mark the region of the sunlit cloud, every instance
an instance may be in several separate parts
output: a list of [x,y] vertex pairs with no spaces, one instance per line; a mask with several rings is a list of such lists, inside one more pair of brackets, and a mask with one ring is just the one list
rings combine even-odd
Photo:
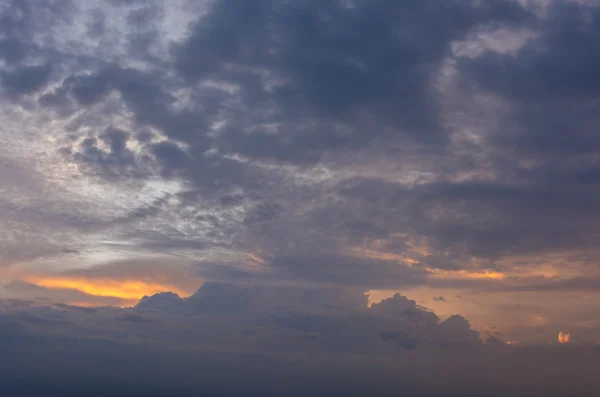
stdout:
[[408,265],[418,264],[419,261],[409,257],[410,256],[396,254],[388,252],[367,249],[357,248],[352,248],[351,251],[354,255],[365,258],[382,260],[389,261],[394,261],[404,263]]
[[571,340],[571,335],[570,333],[566,333],[561,331],[561,332],[558,333],[558,342],[561,344],[566,344],[570,342]]
[[249,254],[248,256],[250,260],[254,262],[255,263],[262,265],[266,262],[265,261],[263,258],[256,254]]
[[433,273],[431,278],[444,279],[468,279],[483,280],[487,279],[496,280],[503,280],[506,276],[504,273],[495,271],[478,271],[462,270],[450,271],[435,269],[429,269]]

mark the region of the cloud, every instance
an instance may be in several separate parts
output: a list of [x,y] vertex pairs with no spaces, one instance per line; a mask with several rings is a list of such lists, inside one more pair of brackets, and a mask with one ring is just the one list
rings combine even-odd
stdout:
[[5,91],[10,95],[21,95],[38,91],[48,81],[51,71],[50,65],[41,65],[39,66],[33,66],[25,67],[12,71],[2,71],[0,74],[0,80]]
[[517,291],[587,291],[596,292],[600,287],[600,280],[594,277],[576,277],[574,278],[552,279],[542,280],[531,280],[536,282],[525,283],[511,287],[512,290]]
[[[17,142],[16,133],[6,133],[7,147],[40,145],[35,154],[6,151],[6,157],[26,166],[25,173],[42,173],[28,190],[20,186],[7,204],[17,209],[18,225],[5,252],[17,251],[40,234],[23,227],[27,214],[35,214],[36,229],[47,230],[43,253],[14,262],[54,260],[45,250],[78,250],[80,259],[97,263],[96,255],[117,255],[119,259],[158,252],[200,259],[199,273],[219,278],[233,274],[226,269],[203,269],[202,263],[234,263],[240,268],[248,267],[240,258],[260,252],[263,276],[272,280],[385,288],[424,283],[432,269],[463,269],[467,258],[478,256],[487,268],[492,260],[517,250],[528,252],[546,247],[558,240],[576,245],[583,235],[544,228],[543,236],[530,233],[536,222],[516,222],[554,209],[551,199],[544,208],[535,203],[553,193],[476,180],[456,181],[478,150],[457,141],[446,117],[449,105],[440,68],[455,57],[453,46],[483,32],[537,26],[535,11],[511,0],[485,3],[451,1],[442,10],[414,0],[398,5],[379,2],[312,2],[300,5],[263,1],[251,6],[233,1],[211,2],[188,9],[182,2],[166,8],[163,3],[101,2],[74,8],[67,2],[44,1],[37,7],[10,2],[3,12],[16,42],[5,41],[2,54],[8,63],[2,70],[10,113],[3,116],[28,136]],[[459,59],[455,68],[461,78],[487,56],[487,52],[475,59]],[[493,220],[491,208],[509,215],[512,222]],[[18,199],[24,195],[37,199],[24,205]],[[410,248],[417,245],[427,248],[427,255]],[[412,174],[424,183],[411,185]],[[556,197],[554,206],[561,206],[565,198]],[[47,41],[33,39],[42,32]]]
[[[598,217],[598,67],[597,44],[600,8],[594,1],[446,0],[443,4],[427,1],[222,1],[50,0],[4,2],[0,10],[0,267],[2,295],[35,302],[0,330],[13,340],[74,347],[63,354],[58,348],[23,355],[11,368],[22,369],[57,355],[65,358],[64,375],[78,362],[88,364],[68,380],[87,383],[94,368],[93,356],[106,365],[121,348],[132,357],[122,374],[144,373],[161,390],[157,356],[179,362],[164,383],[187,388],[191,372],[236,377],[259,389],[250,377],[278,360],[284,385],[311,355],[332,359],[301,371],[325,391],[327,378],[348,380],[358,373],[394,386],[395,362],[407,377],[395,391],[410,394],[409,377],[427,384],[428,371],[449,372],[438,385],[457,385],[466,378],[451,371],[463,370],[489,389],[507,390],[500,380],[525,373],[499,345],[492,354],[464,317],[448,315],[469,310],[480,315],[471,324],[496,324],[520,342],[532,335],[556,337],[556,329],[572,329],[572,335],[599,333],[587,317],[598,310],[588,295],[597,291]],[[541,349],[524,361],[536,368],[530,379],[563,380],[565,367],[546,359],[556,351]],[[146,295],[134,309],[104,308],[89,312],[50,303],[131,306]],[[594,390],[595,384],[573,368],[568,386]],[[378,291],[391,298],[366,308],[365,291]],[[432,314],[416,304],[433,298],[444,313]],[[40,385],[63,382],[37,367]],[[196,348],[205,353],[214,347],[217,353],[204,361],[195,357]],[[118,384],[127,376],[112,375],[109,364],[101,372]],[[459,359],[444,357],[443,349],[459,349]],[[24,347],[2,345],[2,357]],[[513,312],[515,302],[528,302],[522,314]],[[580,362],[596,362],[587,350]],[[463,296],[460,302],[445,301],[444,296]],[[552,296],[567,291],[580,299]],[[491,366],[473,370],[473,362]],[[393,294],[400,290],[415,301]],[[177,294],[153,295],[168,289]],[[553,383],[551,392],[565,391]]]
[[419,141],[445,141],[443,129],[438,119],[438,105],[431,91],[435,65],[447,55],[452,41],[461,39],[473,29],[490,22],[509,23],[527,18],[527,12],[515,2],[498,2],[477,6],[467,2],[453,1],[446,6],[443,15],[417,1],[405,2],[401,5],[359,1],[351,3],[333,2],[312,2],[296,5],[265,1],[249,6],[235,1],[214,2],[193,26],[188,38],[175,48],[177,68],[183,76],[193,81],[208,79],[225,81],[240,89],[241,105],[233,109],[219,144],[226,149],[252,157],[298,162],[312,162],[321,158],[327,152],[346,148],[357,149],[378,138],[395,139],[394,134],[408,136]]
[[[354,391],[388,395],[397,394],[398,390],[425,395],[481,395],[514,394],[526,388],[529,395],[562,392],[568,387],[576,395],[585,395],[599,387],[577,371],[598,361],[595,353],[567,348],[557,351],[542,347],[522,351],[504,344],[484,344],[463,317],[453,316],[444,321],[401,295],[396,295],[368,309],[364,293],[334,289],[270,287],[251,285],[206,284],[188,299],[165,293],[145,298],[134,308],[101,308],[81,310],[73,306],[9,305],[4,300],[0,306],[2,349],[5,353],[0,360],[0,367],[10,375],[0,388],[38,394],[42,387],[50,387],[51,393],[73,395],[98,384],[92,393],[109,392],[115,395],[158,395],[167,390],[174,395],[201,393],[228,395],[267,394],[283,392],[340,395]],[[562,370],[561,385],[550,375],[545,383],[536,380]],[[24,365],[28,368],[27,383],[17,374]],[[530,366],[529,377],[512,376]],[[51,372],[41,364],[51,357],[53,364]],[[573,361],[547,359],[558,356],[578,358]],[[233,376],[237,382],[226,382]]]
[[571,334],[562,332],[559,332],[558,335],[558,342],[561,344],[565,344],[570,342],[571,340]]

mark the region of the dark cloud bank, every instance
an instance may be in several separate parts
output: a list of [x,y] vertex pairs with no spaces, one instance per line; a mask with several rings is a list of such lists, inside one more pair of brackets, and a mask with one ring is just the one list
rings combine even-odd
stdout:
[[[134,309],[54,307],[4,300],[0,326],[0,392],[4,395],[474,395],[599,395],[597,350],[588,346],[509,348],[497,339],[484,344],[460,315],[442,321],[400,295],[367,309],[363,291],[425,284],[432,270],[467,270],[475,257],[480,270],[498,270],[500,261],[510,256],[569,255],[584,277],[525,287],[534,290],[576,289],[594,268],[598,242],[598,122],[600,6],[593,1],[348,0],[176,2],[183,15],[194,15],[181,37],[167,37],[171,2],[97,1],[93,6],[70,0],[4,1],[0,3],[0,86],[3,108],[14,110],[4,120],[24,120],[53,145],[43,154],[59,158],[50,173],[20,157],[3,159],[0,182],[18,190],[13,197],[3,190],[0,202],[2,229],[0,267],[68,253],[84,254],[101,241],[146,254],[197,255],[227,250],[229,261],[202,261],[197,272],[209,280],[249,282],[249,288],[211,282],[187,300],[166,294],[144,299]],[[64,205],[66,188],[50,189],[48,184],[72,177],[107,191],[134,189],[152,182],[177,183],[179,190],[114,213],[86,201],[90,196],[81,195]],[[480,38],[501,31],[527,36],[517,50],[490,48]],[[412,266],[371,254],[376,249],[410,258]],[[7,155],[23,136],[1,132]],[[239,258],[243,253],[260,255],[251,272]],[[479,44],[476,53],[455,51],[457,43]],[[264,285],[314,284],[313,290]],[[506,272],[528,266],[522,262],[504,265]],[[110,23],[117,15],[124,24]]]
[[[128,214],[85,213],[79,201],[61,212],[44,184],[37,182],[26,193],[40,199],[29,207],[6,202],[5,217],[35,213],[36,229],[14,231],[16,242],[31,239],[32,253],[18,255],[10,245],[6,262],[46,258],[63,249],[89,251],[99,233],[110,241],[127,241],[132,250],[199,254],[215,247],[236,252],[258,251],[286,279],[298,274],[307,280],[359,284],[370,289],[424,281],[423,268],[462,269],[475,257],[481,265],[492,270],[506,256],[577,253],[597,247],[597,107],[598,71],[595,47],[600,10],[594,2],[558,1],[540,2],[451,0],[442,4],[426,1],[217,1],[185,3],[98,1],[91,10],[71,1],[6,1],[1,15],[0,76],[4,104],[25,115],[38,115],[31,123],[57,146],[50,149],[75,174],[67,176],[118,189],[135,189],[153,181],[178,183],[179,189],[146,206],[132,204]],[[348,248],[374,246],[406,255],[420,264],[416,271],[393,270],[383,261],[349,257]],[[488,47],[480,38],[503,31],[526,37],[516,51]],[[192,18],[180,38],[168,38],[169,16],[175,7]],[[323,272],[307,268],[306,263],[319,260],[331,269]],[[455,51],[460,42],[479,48],[475,54]],[[428,246],[429,256],[410,250],[416,245]],[[71,241],[73,236],[94,236],[91,241]],[[577,265],[589,265],[590,260],[580,255]],[[118,15],[124,25],[106,21]],[[50,128],[49,119],[61,125],[58,130]],[[74,40],[72,26],[81,29]]]
[[205,285],[191,297],[183,299],[170,292],[143,298],[134,308],[122,309],[108,307],[84,308],[59,304],[51,307],[25,301],[2,301],[0,318],[1,352],[0,365],[3,375],[0,390],[6,395],[182,395],[382,395],[477,396],[532,395],[541,396],[594,395],[600,385],[592,375],[600,360],[600,352],[590,348],[557,346],[521,348],[507,346],[497,338],[489,338],[485,344],[465,319],[457,315],[440,322],[437,316],[399,294],[367,308],[364,294],[332,289],[231,285],[214,283]]

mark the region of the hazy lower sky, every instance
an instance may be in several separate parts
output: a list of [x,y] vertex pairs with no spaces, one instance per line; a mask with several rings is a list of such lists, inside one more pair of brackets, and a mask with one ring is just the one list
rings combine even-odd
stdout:
[[[594,370],[600,370],[600,198],[600,2],[586,0],[0,0],[0,357],[0,366],[15,376],[0,387],[24,395],[56,383],[101,394],[126,384],[132,393],[216,392],[224,385],[223,393],[289,393],[293,384],[297,393],[396,392],[549,395],[596,394],[600,389]],[[192,368],[202,368],[213,381],[197,379]],[[158,362],[173,364],[166,376]],[[232,385],[227,375],[244,380]],[[42,362],[54,362],[51,372]]]

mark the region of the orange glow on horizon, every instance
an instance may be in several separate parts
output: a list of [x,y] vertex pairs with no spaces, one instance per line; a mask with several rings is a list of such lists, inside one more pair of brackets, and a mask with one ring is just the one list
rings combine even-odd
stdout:
[[433,274],[433,278],[448,278],[471,279],[483,279],[502,280],[506,277],[504,273],[500,272],[492,271],[475,272],[466,270],[448,271],[444,271],[437,269],[429,269]]
[[145,295],[151,295],[162,292],[168,291],[176,293],[183,297],[188,293],[173,285],[162,284],[155,281],[135,280],[95,279],[68,277],[63,278],[59,277],[31,277],[26,279],[27,282],[43,287],[53,289],[69,289],[76,290],[89,295],[100,297],[118,298],[129,303],[133,303],[139,300]]

